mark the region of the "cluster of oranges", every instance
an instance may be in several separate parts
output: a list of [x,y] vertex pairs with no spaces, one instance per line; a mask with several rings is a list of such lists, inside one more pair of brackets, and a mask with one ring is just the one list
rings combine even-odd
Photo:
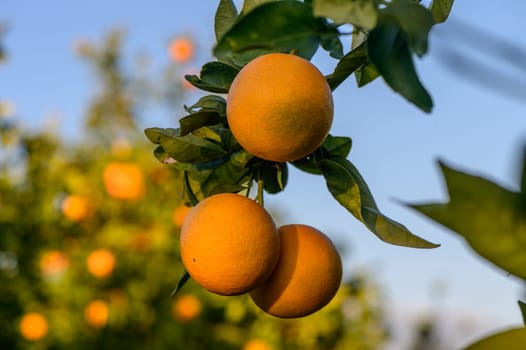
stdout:
[[[222,193],[205,198],[189,211],[182,225],[180,240],[182,261],[190,276],[200,285],[209,291],[222,295],[237,295],[248,293],[256,305],[269,314],[284,318],[303,317],[321,309],[334,297],[341,283],[342,275],[342,262],[337,250],[328,237],[315,228],[300,224],[285,225],[277,228],[270,214],[254,200],[238,194]],[[275,53],[261,56],[248,63],[238,74],[232,83],[227,99],[227,117],[229,126],[235,138],[245,150],[258,157],[269,161],[280,162],[294,161],[310,154],[323,143],[331,126],[333,117],[333,103],[331,90],[322,74],[308,61],[294,55]]]

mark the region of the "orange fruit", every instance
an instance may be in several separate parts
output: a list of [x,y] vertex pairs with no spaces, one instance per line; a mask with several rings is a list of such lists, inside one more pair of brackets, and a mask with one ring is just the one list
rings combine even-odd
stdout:
[[57,275],[63,272],[69,265],[69,261],[67,257],[61,252],[57,250],[46,251],[41,257],[40,260],[40,269],[43,275],[48,276]]
[[173,212],[173,216],[172,219],[174,224],[178,227],[182,227],[184,221],[191,208],[184,205],[183,205],[176,207]]
[[103,171],[103,180],[107,193],[114,198],[126,200],[135,200],[141,198],[144,194],[145,188],[143,171],[138,165],[130,163],[118,162],[114,162],[107,164]]
[[89,208],[88,201],[85,197],[77,195],[69,195],[63,200],[62,205],[62,211],[65,217],[72,221],[78,222],[88,216],[89,212]]
[[273,349],[268,343],[263,340],[259,339],[251,339],[245,343],[242,349],[243,350],[271,350]]
[[199,299],[193,295],[189,294],[181,296],[174,301],[172,305],[172,314],[174,318],[182,322],[188,322],[194,319],[200,314],[202,309],[202,305]]
[[109,314],[109,310],[108,306],[106,302],[102,300],[93,300],[85,307],[84,314],[85,319],[87,323],[95,328],[102,328],[106,325],[108,318]]
[[189,38],[183,37],[177,37],[170,41],[169,46],[169,57],[175,62],[180,63],[184,63],[188,61],[193,57],[194,51],[194,46],[192,42]]
[[335,247],[328,237],[316,229],[306,225],[295,224],[282,226],[278,229],[280,237],[280,258],[274,271],[264,284],[251,292],[250,296],[257,306],[266,312],[277,317],[287,318],[302,317],[317,311],[329,303],[339,289],[342,277],[342,264],[340,256]]
[[223,295],[237,295],[245,293],[253,289],[263,282],[270,274],[276,265],[279,254],[279,237],[274,223],[271,217],[264,208],[251,199],[237,194],[225,193],[211,196],[203,200],[190,210],[182,226],[180,238],[181,255],[184,266],[190,275],[196,282],[209,291]]
[[48,330],[48,323],[46,319],[42,314],[36,312],[32,312],[24,315],[20,321],[19,326],[19,330],[21,334],[25,339],[29,340],[34,341],[38,340],[42,338],[47,334]]
[[88,270],[93,276],[101,278],[109,276],[112,272],[115,266],[116,262],[115,255],[114,257],[113,253],[106,249],[98,249],[91,252],[88,256],[86,260],[86,265]]
[[327,136],[333,120],[333,102],[331,90],[324,77],[318,69],[308,61],[292,54],[273,53],[258,57],[247,64],[236,76],[230,88],[227,99],[227,119],[233,135],[243,148],[253,155],[264,159],[278,162],[293,161],[306,156],[318,148]]

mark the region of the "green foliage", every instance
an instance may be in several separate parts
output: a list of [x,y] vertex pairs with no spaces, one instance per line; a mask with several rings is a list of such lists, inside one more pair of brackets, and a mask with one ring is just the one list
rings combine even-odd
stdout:
[[518,304],[520,308],[521,314],[523,319],[523,323],[525,324],[526,327],[526,303],[522,302],[523,301],[518,301]]
[[375,0],[313,0],[314,15],[318,17],[326,17],[338,24],[349,23],[368,30],[373,29],[376,25],[378,17],[377,6]]
[[485,338],[471,345],[463,350],[490,350],[499,349],[516,350],[520,350],[524,348],[524,344],[526,344],[526,328],[517,328],[501,332],[487,338]]
[[203,66],[200,73],[200,77],[193,75],[186,75],[185,79],[194,86],[203,90],[215,93],[224,93],[228,92],[230,85],[239,71],[237,69],[227,64],[220,62],[209,62]]
[[219,40],[232,26],[236,20],[238,15],[235,5],[232,0],[220,0],[215,16],[214,25],[216,39]]
[[448,203],[442,204],[437,203],[412,205],[412,207],[428,217],[462,236],[477,253],[502,269],[521,278],[526,280],[526,248],[524,240],[526,233],[526,223],[524,193],[512,192],[484,178],[459,171],[440,163],[450,199]]
[[455,0],[433,0],[431,4],[430,9],[434,19],[435,23],[442,23],[446,21],[452,9],[453,4]]

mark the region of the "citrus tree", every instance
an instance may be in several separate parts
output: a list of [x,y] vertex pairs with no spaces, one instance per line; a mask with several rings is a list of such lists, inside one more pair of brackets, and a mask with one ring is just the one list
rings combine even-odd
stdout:
[[[187,88],[179,78],[194,55],[192,41],[185,37],[176,37],[169,46],[170,62],[159,79],[124,70],[121,50],[124,38],[121,32],[113,31],[99,45],[80,40],[74,48],[91,70],[98,87],[85,111],[84,138],[65,140],[51,130],[26,131],[19,126],[14,110],[3,102],[0,110],[0,284],[0,345],[8,349],[109,349],[120,348],[179,349],[263,349],[376,348],[388,338],[378,287],[370,277],[356,274],[345,279],[326,307],[308,318],[285,320],[268,316],[252,304],[248,295],[229,298],[206,292],[195,283],[188,283],[182,291],[171,298],[171,292],[184,269],[181,259],[180,229],[189,213],[189,199],[184,193],[184,171],[160,163],[151,155],[150,146],[137,128],[142,106],[153,101],[173,107],[176,99],[180,104]],[[246,199],[266,216],[275,249],[278,237],[269,214],[253,201]],[[334,254],[332,242],[327,248]]]

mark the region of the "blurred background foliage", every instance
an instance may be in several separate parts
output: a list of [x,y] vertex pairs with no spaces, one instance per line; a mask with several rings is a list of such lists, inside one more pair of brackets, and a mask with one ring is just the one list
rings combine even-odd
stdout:
[[99,44],[79,40],[74,46],[76,52],[93,73],[96,84],[84,117],[84,137],[68,141],[55,132],[53,122],[37,131],[27,131],[22,127],[14,109],[7,101],[0,101],[0,342],[2,349],[237,349],[253,350],[284,349],[377,349],[389,339],[381,290],[368,274],[349,276],[333,301],[321,311],[304,319],[284,320],[273,318],[255,309],[246,296],[222,297],[206,292],[191,281],[174,298],[170,295],[183,271],[179,256],[178,230],[187,210],[181,186],[181,174],[156,160],[152,153],[152,146],[138,127],[142,107],[149,103],[162,104],[176,115],[190,87],[181,78],[194,58],[194,44],[189,37],[174,37],[167,48],[169,61],[160,78],[147,75],[147,56],[140,57],[132,70],[123,70],[122,57],[123,32],[117,30],[110,33]]

